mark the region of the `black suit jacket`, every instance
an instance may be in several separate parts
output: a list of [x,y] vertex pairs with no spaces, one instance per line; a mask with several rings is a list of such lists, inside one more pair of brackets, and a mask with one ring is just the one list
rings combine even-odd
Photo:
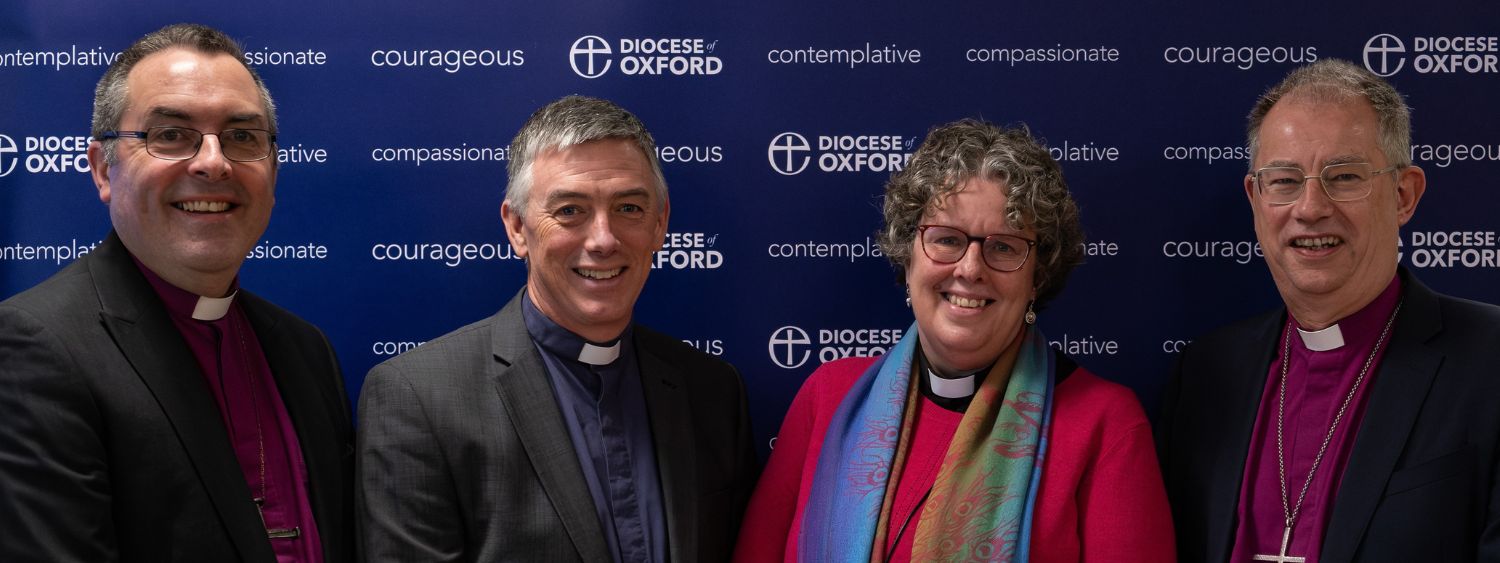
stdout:
[[[275,561],[274,555],[207,383],[163,305],[113,232],[103,244],[39,285],[0,304],[0,474],[0,561],[180,561],[184,562]],[[326,338],[314,326],[242,290],[238,297],[261,344],[300,442],[310,481],[310,498],[327,562],[352,559],[352,430],[338,365]]]
[[[1404,300],[1385,355],[1374,376],[1365,413],[1331,513],[1319,561],[1326,563],[1405,561],[1442,562],[1500,561],[1500,500],[1497,496],[1500,436],[1500,307],[1435,294],[1403,269]],[[1235,533],[1237,505],[1253,426],[1285,315],[1282,309],[1225,327],[1199,339],[1184,351],[1166,397],[1157,435],[1164,475],[1176,525],[1179,557],[1184,562],[1227,561]]]
[[[519,292],[498,314],[455,331],[373,368],[364,383],[359,404],[357,503],[364,559],[371,561],[447,561],[602,562],[610,559],[600,523],[542,360],[525,328]],[[637,325],[634,334],[665,508],[670,561],[687,563],[728,561],[742,514],[757,475],[743,383],[732,366],[671,338]]]

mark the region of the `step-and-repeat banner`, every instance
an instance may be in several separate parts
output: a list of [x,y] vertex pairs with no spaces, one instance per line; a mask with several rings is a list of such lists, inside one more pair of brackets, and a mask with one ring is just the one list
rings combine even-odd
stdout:
[[755,427],[765,445],[801,382],[820,362],[885,352],[913,321],[893,271],[875,243],[882,187],[933,125],[968,116],[1028,126],[1051,147],[1082,209],[1088,259],[1039,323],[1052,342],[1098,374],[1133,387],[1152,412],[1179,348],[1213,327],[1279,303],[1255,237],[1241,180],[1247,168],[1243,120],[1257,95],[1297,65],[1332,56],[1353,61],[1392,81],[1413,107],[1413,160],[1427,171],[1430,185],[1414,220],[1401,232],[1402,263],[1435,290],[1500,303],[1500,200],[1494,193],[1500,173],[1500,3],[1384,2],[1324,7],[1297,2],[1226,7],[1144,7],[1132,2],[812,2],[772,0],[728,6],[681,2],[414,2],[320,3],[280,0],[245,3],[32,1],[0,5],[0,299],[32,286],[98,244],[110,228],[85,161],[93,85],[132,39],[171,22],[192,21],[219,27],[244,43],[247,62],[263,74],[281,110],[279,200],[269,228],[242,268],[242,284],[324,328],[338,350],[352,399],[370,366],[498,310],[524,282],[526,269],[506,240],[499,217],[509,140],[535,107],[572,92],[608,98],[635,112],[654,133],[673,202],[669,233],[637,308],[637,319],[737,365],[749,386]]

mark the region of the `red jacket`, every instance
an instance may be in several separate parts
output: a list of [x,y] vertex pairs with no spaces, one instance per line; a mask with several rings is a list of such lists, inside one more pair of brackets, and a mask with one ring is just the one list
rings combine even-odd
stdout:
[[[1057,383],[1049,450],[1045,459],[1034,518],[1031,561],[1036,562],[1171,562],[1175,560],[1171,517],[1153,447],[1151,429],[1134,394],[1128,388],[1100,379],[1080,367]],[[788,411],[768,463],[749,504],[733,559],[738,562],[796,561],[798,532],[825,433],[842,398],[875,358],[850,358],[824,364],[805,382]]]

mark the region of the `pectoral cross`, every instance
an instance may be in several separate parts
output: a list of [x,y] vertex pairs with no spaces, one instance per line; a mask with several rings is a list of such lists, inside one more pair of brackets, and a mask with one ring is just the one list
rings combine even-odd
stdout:
[[257,513],[262,521],[262,525],[266,530],[268,539],[290,539],[300,537],[300,527],[286,528],[269,528],[266,524],[262,508],[265,502],[265,498],[255,497],[252,499],[257,509]]
[[1292,528],[1288,525],[1284,530],[1282,543],[1279,555],[1255,555],[1252,560],[1259,561],[1266,561],[1276,563],[1305,563],[1305,557],[1295,557],[1287,555]]

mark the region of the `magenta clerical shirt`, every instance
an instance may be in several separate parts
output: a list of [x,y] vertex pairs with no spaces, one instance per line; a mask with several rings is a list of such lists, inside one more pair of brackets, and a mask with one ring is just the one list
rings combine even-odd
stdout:
[[309,502],[307,473],[297,436],[259,342],[242,307],[233,297],[221,299],[204,298],[171,285],[137,261],[137,265],[167,307],[170,317],[190,349],[217,404],[251,496],[265,499],[260,508],[267,529],[297,529],[296,537],[268,539],[280,563],[322,563],[321,545]]
[[[1307,335],[1290,315],[1277,341],[1248,452],[1237,512],[1237,525],[1231,563],[1253,563],[1255,555],[1280,555],[1285,522],[1281,492],[1277,446],[1278,398],[1280,392],[1283,339],[1291,332],[1283,429],[1286,460],[1287,507],[1295,507],[1309,470],[1340,408],[1397,305],[1401,290],[1399,277],[1394,277],[1385,290],[1364,308],[1338,322],[1335,329]],[[1305,558],[1306,563],[1318,562],[1327,523],[1364,413],[1364,406],[1390,338],[1388,334],[1328,445],[1297,516],[1286,555]],[[1339,340],[1330,336],[1331,332],[1341,333],[1343,345],[1323,350]]]

